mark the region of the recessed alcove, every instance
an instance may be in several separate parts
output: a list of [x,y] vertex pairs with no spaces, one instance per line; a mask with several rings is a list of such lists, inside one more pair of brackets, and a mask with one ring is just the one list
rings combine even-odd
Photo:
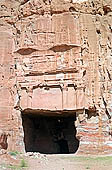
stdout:
[[46,154],[64,154],[75,153],[78,149],[79,145],[79,141],[76,137],[76,129],[74,123],[74,122],[76,119],[76,117],[74,116],[68,116],[58,114],[52,115],[50,113],[50,116],[45,114],[32,114],[31,112],[26,114],[23,111],[22,116],[22,121],[24,132],[24,138],[25,148],[26,152],[38,152]]

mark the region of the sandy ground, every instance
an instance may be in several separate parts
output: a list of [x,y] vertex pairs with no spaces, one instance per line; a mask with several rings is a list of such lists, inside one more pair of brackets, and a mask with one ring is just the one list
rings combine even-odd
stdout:
[[8,155],[7,158],[4,156],[0,156],[0,170],[88,170],[86,169],[95,170],[112,170],[112,156],[78,156],[74,154],[64,155],[45,155],[37,153],[33,154],[27,155],[19,155],[13,156]]
[[112,157],[91,157],[83,156],[67,155],[48,155],[45,160],[40,161],[36,161],[31,159],[29,159],[29,169],[27,170],[88,170],[86,169],[95,170],[112,170]]

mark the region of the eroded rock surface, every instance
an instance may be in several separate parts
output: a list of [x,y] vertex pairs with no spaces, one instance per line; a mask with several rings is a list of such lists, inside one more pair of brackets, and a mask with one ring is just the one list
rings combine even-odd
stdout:
[[7,138],[7,134],[4,132],[0,131],[0,149],[7,149],[8,147]]
[[112,84],[112,71],[111,67],[112,63],[112,1],[110,0],[28,0],[2,0],[0,3],[0,51],[1,55],[0,60],[0,92],[1,96],[0,101],[0,129],[9,133],[8,139],[8,150],[24,150],[24,132],[23,130],[21,114],[26,114],[45,115],[50,116],[51,114],[65,116],[76,115],[75,127],[77,128],[77,137],[80,141],[79,153],[91,153],[102,152],[107,153],[111,152],[112,144],[112,93],[111,82]]

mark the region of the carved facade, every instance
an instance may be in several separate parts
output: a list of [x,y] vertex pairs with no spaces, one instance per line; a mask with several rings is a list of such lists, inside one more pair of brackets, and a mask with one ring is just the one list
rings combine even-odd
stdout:
[[[24,124],[24,116],[38,116],[66,118],[72,117],[72,124],[68,127],[72,129],[73,118],[77,134],[73,133],[79,141],[79,153],[95,153],[99,152],[110,153],[112,146],[112,126],[111,119],[112,113],[111,90],[111,69],[112,55],[111,51],[112,27],[112,5],[111,1],[104,2],[95,0],[88,1],[53,0],[40,1],[36,0],[22,1],[9,1],[11,2],[5,1],[0,2],[0,35],[1,39],[0,44],[0,50],[1,54],[0,61],[0,90],[1,94],[0,103],[0,129],[2,129],[4,133],[7,133],[7,150],[25,150],[25,141],[24,137],[27,130],[32,123],[27,119],[27,125]],[[50,123],[48,123],[49,129],[55,127]],[[47,145],[46,141],[43,145]],[[65,133],[69,136],[68,132]],[[34,151],[39,151],[35,149]]]

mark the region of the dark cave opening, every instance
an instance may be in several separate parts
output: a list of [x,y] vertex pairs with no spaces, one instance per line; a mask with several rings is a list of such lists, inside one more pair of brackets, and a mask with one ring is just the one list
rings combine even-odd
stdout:
[[56,116],[41,116],[39,115],[25,114],[23,112],[22,117],[22,121],[24,133],[24,140],[25,148],[26,152],[38,152],[46,154],[64,154],[75,153],[78,149],[79,145],[79,141],[76,137],[76,129],[74,123],[74,122],[76,118],[74,116],[70,117]]

